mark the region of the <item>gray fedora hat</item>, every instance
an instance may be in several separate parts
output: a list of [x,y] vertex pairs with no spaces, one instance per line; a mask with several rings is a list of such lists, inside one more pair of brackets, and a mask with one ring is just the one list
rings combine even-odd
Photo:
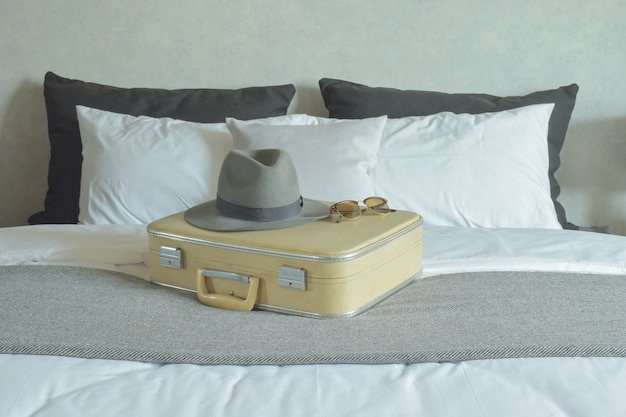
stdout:
[[327,205],[318,201],[303,198],[300,193],[296,170],[288,153],[278,149],[262,149],[260,150],[235,150],[228,153],[223,162],[218,179],[217,199],[189,208],[185,213],[186,221],[199,228],[218,231],[265,230],[285,228],[300,225],[327,217],[330,213]]

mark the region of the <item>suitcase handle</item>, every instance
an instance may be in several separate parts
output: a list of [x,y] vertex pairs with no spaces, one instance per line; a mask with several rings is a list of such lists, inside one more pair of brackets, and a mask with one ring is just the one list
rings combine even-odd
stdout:
[[[250,276],[251,277],[228,272],[213,270],[206,270],[198,268],[197,271],[197,296],[199,301],[204,304],[213,307],[231,310],[242,311],[251,311],[255,303],[258,292],[259,282],[259,278]],[[250,284],[247,296],[245,299],[232,295],[208,293],[205,281],[205,277],[212,277],[230,279]]]

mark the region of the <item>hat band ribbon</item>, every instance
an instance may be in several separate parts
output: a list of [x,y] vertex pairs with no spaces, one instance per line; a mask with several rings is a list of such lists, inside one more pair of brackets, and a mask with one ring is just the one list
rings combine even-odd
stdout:
[[288,219],[299,214],[303,205],[303,201],[302,197],[290,204],[278,207],[262,208],[256,208],[237,205],[224,200],[217,196],[216,203],[216,208],[224,215],[244,220],[261,222],[278,221]]

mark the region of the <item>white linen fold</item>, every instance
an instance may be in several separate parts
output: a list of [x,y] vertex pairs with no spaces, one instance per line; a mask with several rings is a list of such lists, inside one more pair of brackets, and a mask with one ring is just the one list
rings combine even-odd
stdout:
[[0,229],[0,265],[54,264],[89,267],[123,272],[150,281],[149,270],[146,262],[148,250],[146,225],[64,225],[17,226]]
[[569,230],[551,229],[525,229],[521,228],[501,229],[493,229],[429,226],[425,224],[423,236],[423,249],[424,277],[449,273],[483,271],[553,271],[587,273],[626,274],[626,236]]

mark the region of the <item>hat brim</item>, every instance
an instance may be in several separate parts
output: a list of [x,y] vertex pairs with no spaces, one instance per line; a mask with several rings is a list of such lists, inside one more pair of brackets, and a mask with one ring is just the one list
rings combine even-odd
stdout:
[[297,226],[328,217],[330,213],[328,205],[318,201],[304,198],[302,208],[299,214],[293,217],[279,221],[270,221],[266,222],[258,221],[252,221],[234,218],[222,214],[216,207],[216,200],[212,200],[202,204],[193,207],[187,210],[184,215],[186,221],[194,226],[204,229],[216,231],[233,231],[264,230],[279,229]]

